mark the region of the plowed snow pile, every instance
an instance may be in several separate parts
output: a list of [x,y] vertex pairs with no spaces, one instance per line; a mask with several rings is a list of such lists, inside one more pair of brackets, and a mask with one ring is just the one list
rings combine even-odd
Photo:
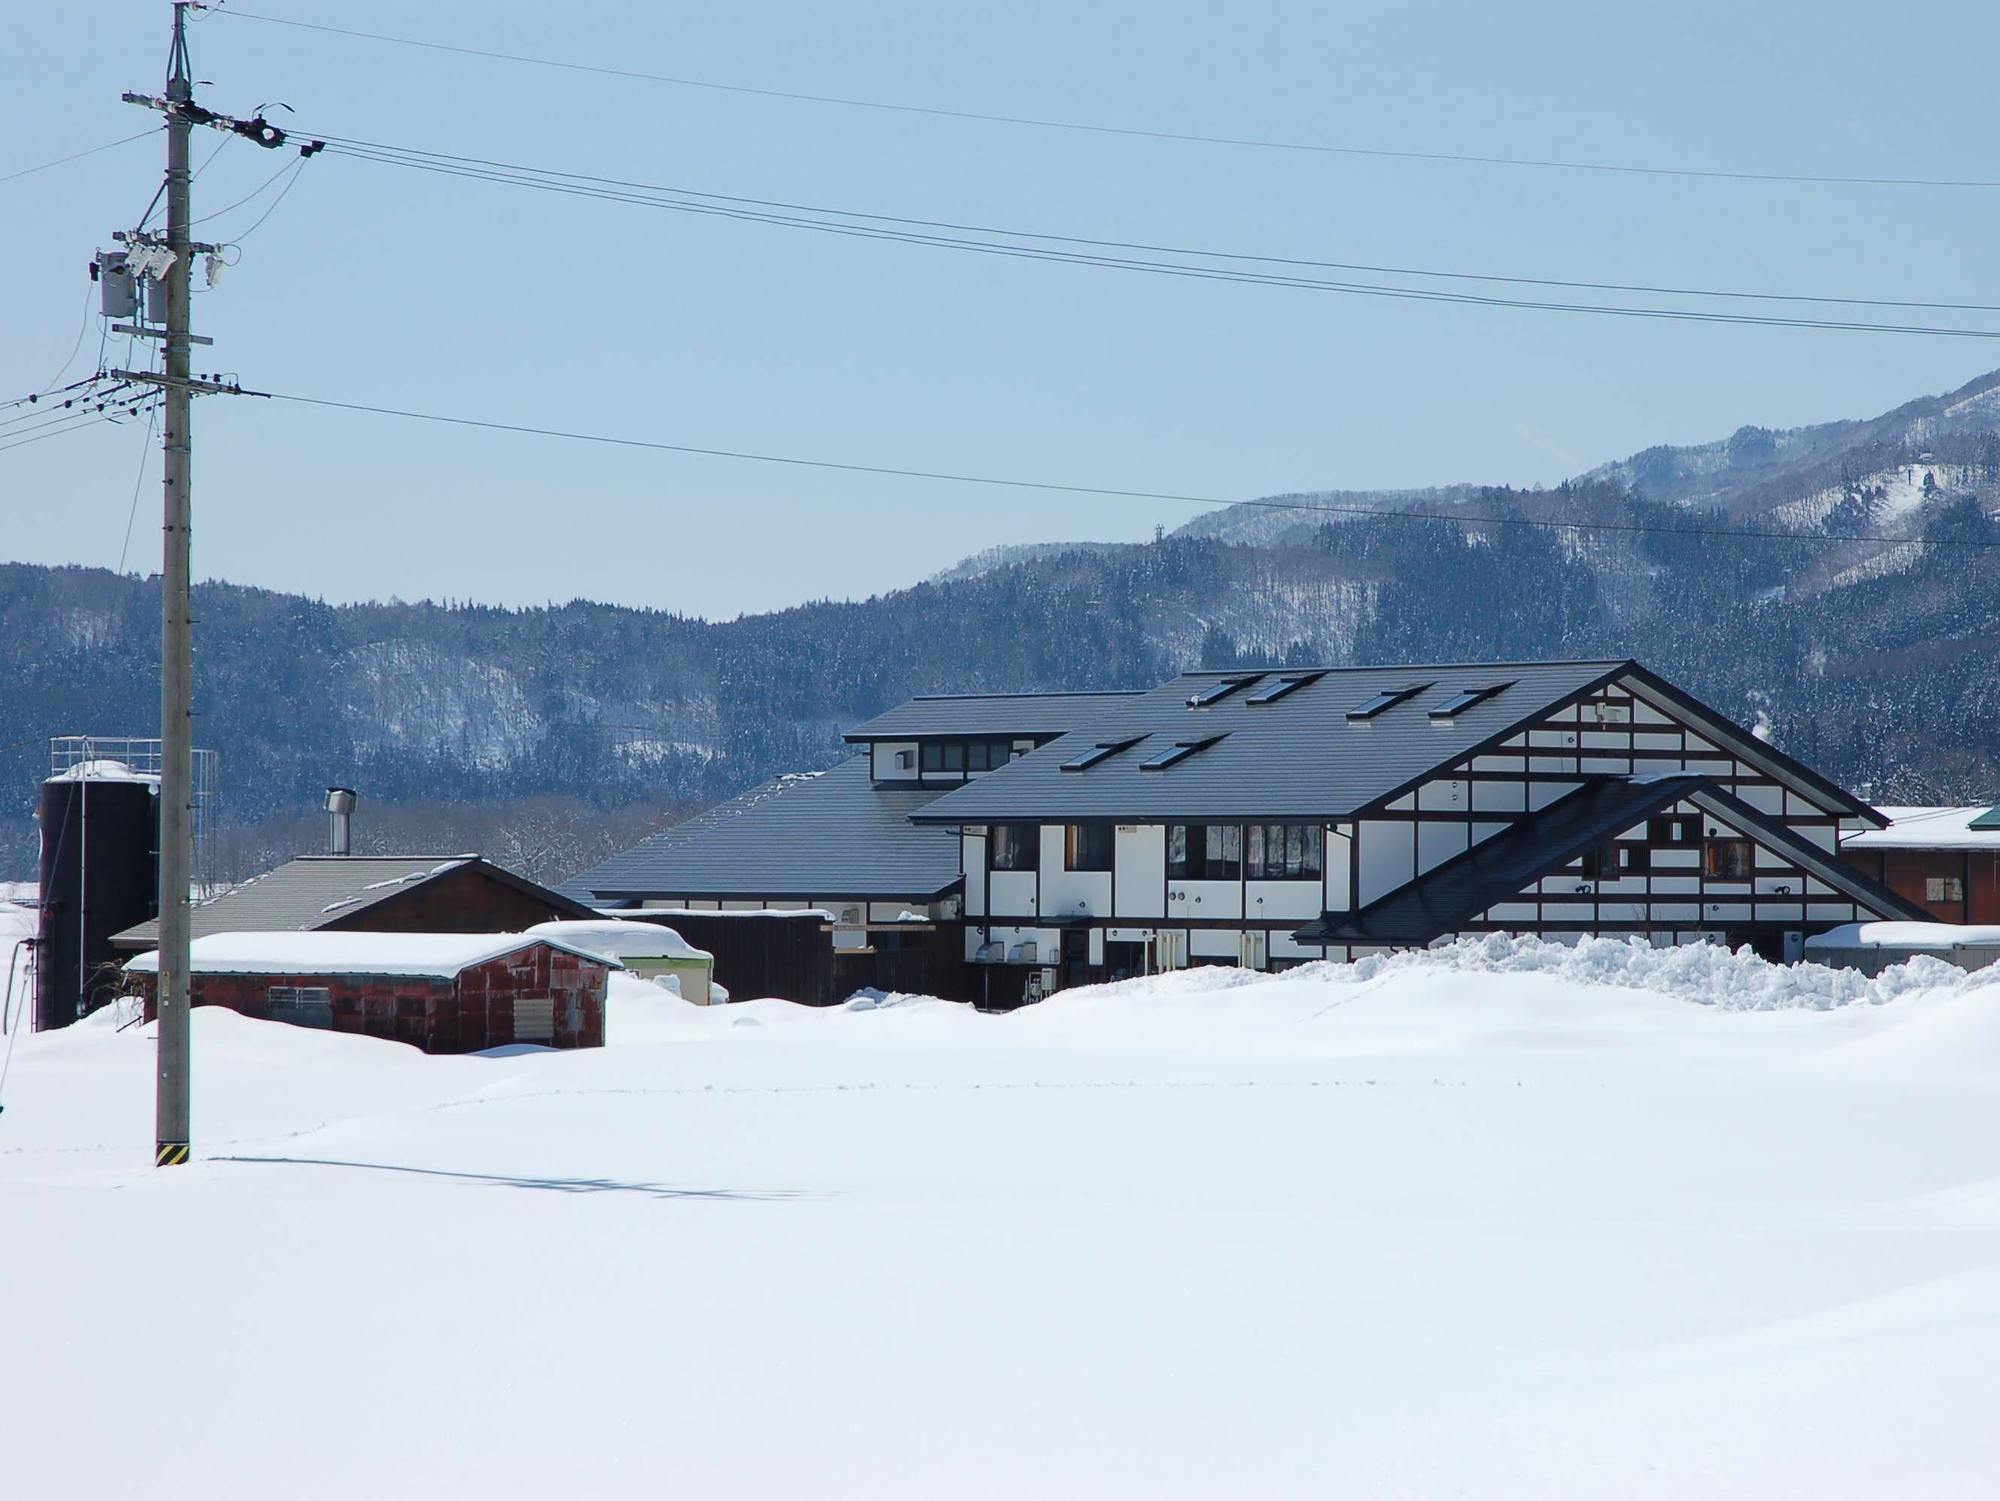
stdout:
[[196,1013],[196,1164],[149,1172],[152,1036],[104,1018],[19,1043],[0,1121],[0,1483],[6,1494],[343,1497],[688,1494],[727,1496],[1975,1496],[2000,1469],[1988,1395],[2000,1324],[2000,980],[1919,961],[1876,979],[1722,953],[1496,940],[1267,978],[1218,969],[1072,992],[1005,1018],[899,995],[816,1012],[771,999],[704,1010],[621,976],[604,1051],[429,1059],[395,1045]]

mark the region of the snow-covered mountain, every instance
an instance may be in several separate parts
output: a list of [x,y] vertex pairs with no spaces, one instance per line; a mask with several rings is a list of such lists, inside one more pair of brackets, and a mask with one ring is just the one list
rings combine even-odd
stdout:
[[[2000,792],[2000,412],[2000,374],[1875,419],[1647,452],[1551,490],[1447,489],[1301,497],[1342,513],[1239,506],[1153,543],[1016,549],[983,556],[943,577],[859,603],[820,603],[719,624],[583,601],[545,610],[397,604],[346,607],[222,584],[199,590],[196,683],[202,742],[221,750],[227,816],[248,824],[311,813],[329,782],[360,786],[373,802],[493,805],[561,795],[606,810],[720,798],[781,772],[825,766],[842,754],[840,730],[916,692],[1147,686],[1189,665],[1637,655],[1859,790],[1894,801],[1974,801]],[[28,814],[50,733],[148,734],[157,722],[158,585],[97,570],[0,565],[0,636],[6,673],[0,718],[0,878],[31,874],[35,838]],[[1600,522],[1589,530],[1526,523]]]

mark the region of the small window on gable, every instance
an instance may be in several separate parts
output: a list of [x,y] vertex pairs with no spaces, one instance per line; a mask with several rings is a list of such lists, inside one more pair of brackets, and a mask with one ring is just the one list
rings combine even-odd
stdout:
[[1699,821],[1692,815],[1665,815],[1649,819],[1647,837],[1649,845],[1665,848],[1691,848],[1700,843]]
[[1419,683],[1404,687],[1382,690],[1348,710],[1347,717],[1351,720],[1362,720],[1371,719],[1389,709],[1415,696],[1432,685],[1428,683]]
[[1245,701],[1247,705],[1263,705],[1275,702],[1304,687],[1316,682],[1326,674],[1317,672],[1285,675],[1273,682],[1267,684],[1248,696]]
[[1465,711],[1496,696],[1512,685],[1511,681],[1492,684],[1459,688],[1452,691],[1443,699],[1431,706],[1428,712],[1432,719],[1451,719]]
[[1060,769],[1064,771],[1080,771],[1085,770],[1138,743],[1142,735],[1124,739],[1101,741],[1077,753],[1062,763]]
[[1933,902],[1962,902],[1964,898],[1963,877],[1951,876],[1941,877],[1933,876],[1926,878],[1926,900]]
[[1708,879],[1729,882],[1746,882],[1752,879],[1754,868],[1754,846],[1748,838],[1712,837],[1704,843],[1703,874]]
[[1264,674],[1223,678],[1199,690],[1188,698],[1187,705],[1190,709],[1204,708],[1222,700],[1237,691],[1260,681]]
[[1151,771],[1164,770],[1218,743],[1226,735],[1215,735],[1198,739],[1177,741],[1172,745],[1158,751],[1139,763],[1139,770]]

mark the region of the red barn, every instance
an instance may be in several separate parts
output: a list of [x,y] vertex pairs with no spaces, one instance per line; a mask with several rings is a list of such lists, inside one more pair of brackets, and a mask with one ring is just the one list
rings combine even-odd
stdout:
[[1941,922],[1960,925],[2000,925],[2000,807],[1978,806],[1881,808],[1890,821],[1887,827],[1848,834],[1841,839],[1842,858]]
[[[604,1045],[605,995],[614,959],[559,940],[511,934],[312,932],[211,933],[192,942],[191,988],[194,1005],[223,1005],[248,1016],[405,1042],[432,1054],[465,1053],[520,1042],[568,1049]],[[159,954],[151,951],[126,965],[128,989],[142,995],[149,1020],[154,1014]]]

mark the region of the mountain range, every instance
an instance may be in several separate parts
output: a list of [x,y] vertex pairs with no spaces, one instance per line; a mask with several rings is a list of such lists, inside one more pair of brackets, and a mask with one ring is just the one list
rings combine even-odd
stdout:
[[[1546,490],[1480,486],[1273,496],[1218,510],[1150,543],[997,547],[903,591],[719,622],[583,601],[539,610],[433,603],[342,605],[217,582],[197,590],[196,741],[220,751],[225,824],[272,835],[244,847],[263,860],[308,839],[322,787],[358,786],[373,808],[481,809],[489,819],[559,799],[602,833],[567,859],[645,832],[669,810],[720,798],[780,771],[818,767],[840,756],[841,729],[915,692],[1147,686],[1185,666],[1635,655],[1862,793],[1882,801],[1973,800],[2000,792],[2000,371],[1877,417],[1784,430],[1744,427],[1713,444],[1650,448]],[[33,874],[33,796],[54,733],[156,734],[159,582],[92,569],[0,564],[0,626],[9,681],[0,712],[0,879]]]

